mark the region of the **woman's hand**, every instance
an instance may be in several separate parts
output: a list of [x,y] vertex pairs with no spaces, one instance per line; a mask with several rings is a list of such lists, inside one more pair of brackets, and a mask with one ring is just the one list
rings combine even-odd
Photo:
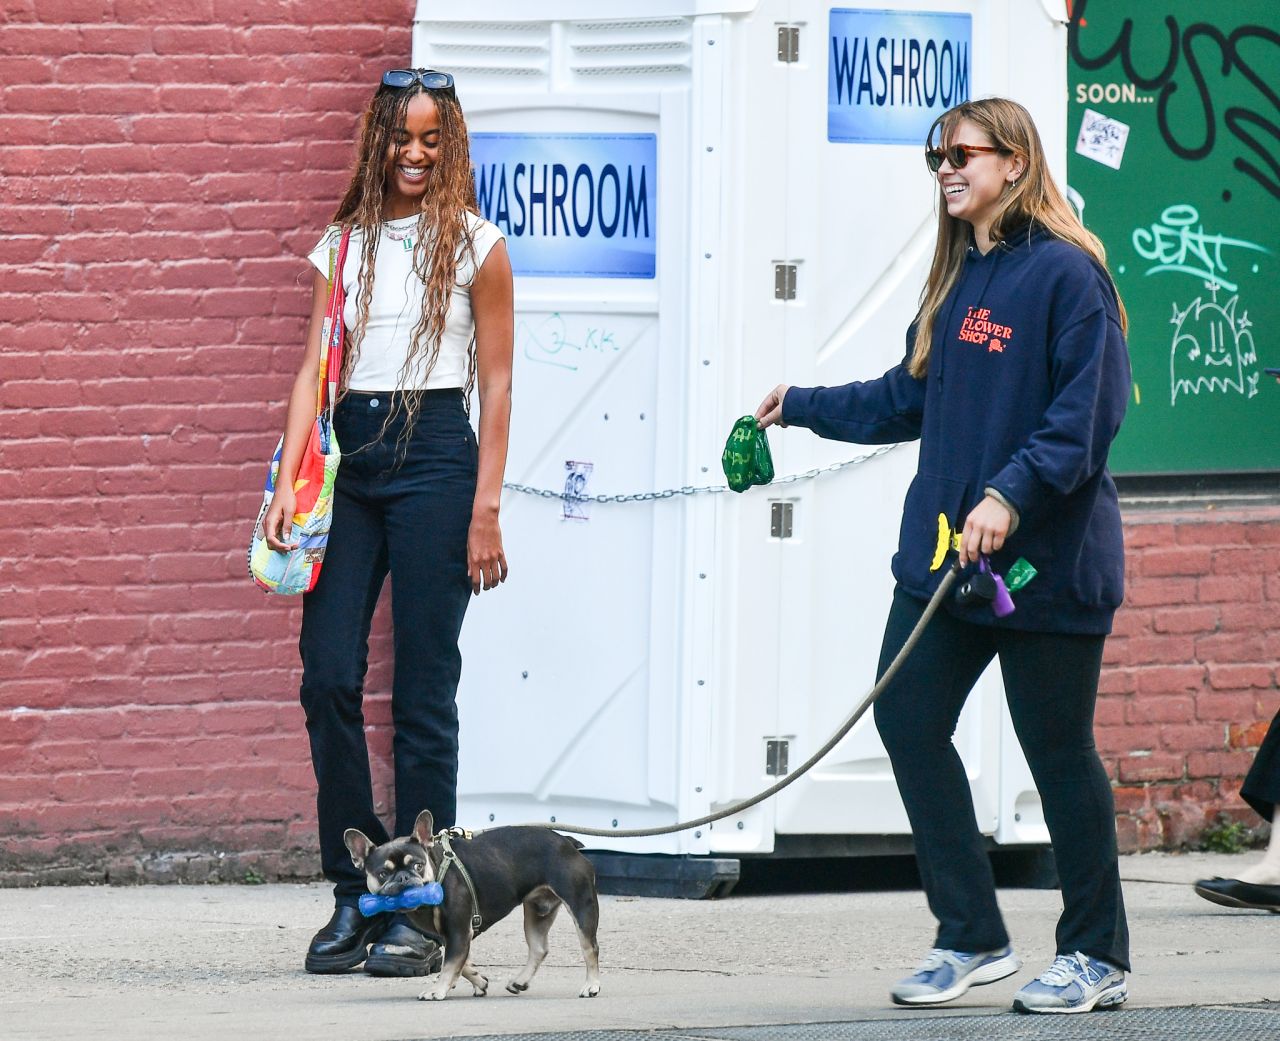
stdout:
[[970,512],[965,521],[959,554],[961,565],[977,562],[980,553],[988,556],[1002,548],[1012,522],[1012,516],[1008,509],[997,500],[988,495]]
[[285,474],[296,474],[315,419],[316,387],[319,371],[320,339],[328,298],[328,283],[325,275],[316,270],[313,277],[312,311],[305,353],[294,382],[289,401],[274,494],[262,522],[262,534],[270,549],[277,552],[286,552],[297,548],[299,544],[286,541],[291,535],[297,503],[292,476],[286,479]]
[[285,541],[292,532],[293,518],[296,512],[296,497],[290,483],[278,481],[276,489],[262,524],[263,535],[270,549],[280,552],[286,552],[296,548],[299,543],[290,543]]
[[508,567],[503,549],[501,533],[497,511],[481,511],[473,514],[468,534],[468,567],[473,593],[477,596],[483,589],[488,591],[507,579]]
[[779,384],[765,398],[755,412],[755,416],[761,428],[764,429],[775,424],[785,429],[786,425],[782,419],[782,410],[783,400],[791,385]]

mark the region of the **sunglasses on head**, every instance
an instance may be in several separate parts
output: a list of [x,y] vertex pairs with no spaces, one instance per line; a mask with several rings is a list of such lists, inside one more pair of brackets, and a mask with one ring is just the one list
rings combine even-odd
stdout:
[[955,170],[962,169],[967,163],[971,153],[997,153],[1003,150],[992,146],[977,146],[961,144],[953,144],[944,148],[927,148],[925,154],[926,163],[931,172],[937,172],[945,158]]
[[442,90],[452,92],[454,88],[454,79],[451,74],[429,69],[393,69],[382,73],[382,86],[397,89],[407,88],[417,83],[427,90]]

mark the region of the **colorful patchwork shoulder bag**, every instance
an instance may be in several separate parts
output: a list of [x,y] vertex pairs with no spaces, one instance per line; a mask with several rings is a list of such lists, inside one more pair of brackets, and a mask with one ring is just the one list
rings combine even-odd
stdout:
[[283,445],[282,436],[269,466],[262,506],[255,522],[248,557],[249,571],[254,582],[265,591],[288,596],[312,591],[318,579],[329,536],[333,490],[341,453],[333,430],[332,412],[342,368],[344,337],[343,309],[345,300],[342,273],[350,237],[350,227],[344,229],[336,248],[330,248],[328,303],[322,327],[317,392],[316,417],[295,478],[296,508],[288,541],[297,545],[287,553],[270,549],[262,533],[262,523],[274,495]]

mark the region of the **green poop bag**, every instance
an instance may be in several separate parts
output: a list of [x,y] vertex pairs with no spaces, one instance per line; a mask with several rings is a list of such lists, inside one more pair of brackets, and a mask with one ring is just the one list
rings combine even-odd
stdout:
[[743,492],[753,485],[767,485],[774,479],[774,469],[766,433],[759,425],[753,415],[746,415],[736,421],[726,443],[722,458],[722,466],[730,489],[736,492]]

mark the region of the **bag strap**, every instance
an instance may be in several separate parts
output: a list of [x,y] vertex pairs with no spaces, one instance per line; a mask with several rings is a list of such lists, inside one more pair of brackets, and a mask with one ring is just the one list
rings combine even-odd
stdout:
[[348,226],[343,229],[336,251],[331,247],[329,254],[330,261],[328,282],[329,292],[325,317],[322,324],[316,410],[317,416],[332,410],[341,376],[345,333],[343,314],[345,302],[345,290],[342,276],[352,228]]

